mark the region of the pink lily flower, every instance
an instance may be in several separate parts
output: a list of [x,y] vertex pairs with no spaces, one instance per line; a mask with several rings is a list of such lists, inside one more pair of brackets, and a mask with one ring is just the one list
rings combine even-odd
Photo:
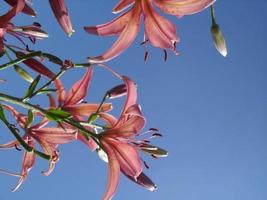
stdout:
[[104,113],[100,114],[101,118],[108,124],[109,128],[100,133],[99,140],[101,146],[107,155],[108,159],[108,166],[109,170],[108,181],[108,185],[106,191],[104,195],[103,200],[110,200],[114,195],[117,188],[119,182],[120,172],[122,172],[127,177],[136,183],[152,191],[156,189],[156,185],[142,172],[142,161],[139,155],[138,151],[141,150],[140,145],[144,141],[138,141],[136,137],[145,125],[145,119],[141,112],[140,106],[136,103],[137,99],[137,93],[136,84],[128,78],[124,76],[121,77],[125,83],[127,90],[127,94],[125,103],[121,114],[118,120],[110,114]]
[[[59,160],[59,153],[57,149],[57,145],[68,143],[77,139],[77,132],[73,129],[65,129],[54,127],[53,128],[49,127],[45,127],[49,121],[44,118],[41,122],[28,128],[26,133],[24,134],[23,139],[30,147],[35,148],[36,142],[40,144],[45,154],[46,154],[52,157],[49,161],[49,167],[47,171],[42,173],[47,176],[53,171],[53,170],[57,161]],[[29,172],[33,166],[35,162],[36,156],[32,150],[31,152],[25,151],[23,155],[22,167],[19,180],[15,188],[11,191],[16,191],[24,181],[26,179]],[[16,111],[13,107],[6,105],[2,106],[7,110],[11,112],[22,129],[25,129],[27,118],[27,116],[20,113]],[[16,148],[20,145],[18,141],[14,140],[5,144],[0,145],[0,148]]]
[[72,27],[72,25],[68,12],[66,5],[64,0],[49,0],[50,5],[55,16],[62,29],[66,32],[68,36],[71,36],[74,31]]
[[[87,103],[83,102],[85,98],[87,95],[87,91],[89,86],[93,71],[93,67],[89,67],[83,77],[73,85],[71,89],[67,92],[66,91],[60,81],[61,80],[57,80],[56,84],[58,101],[59,107],[63,110],[68,112],[72,115],[74,119],[81,121],[84,121],[85,116],[87,120],[90,115],[91,115],[97,111],[99,107],[99,104]],[[79,140],[86,144],[91,150],[95,150],[97,147],[96,143],[91,139],[87,140],[79,132],[78,135],[78,140]],[[112,109],[112,105],[109,103],[104,103],[101,107],[99,111],[100,113],[109,111]],[[51,101],[55,102],[54,98],[50,95]]]
[[177,55],[176,48],[176,43],[180,41],[176,33],[176,29],[175,25],[165,18],[159,15],[155,9],[154,5],[160,8],[163,12],[180,17],[184,15],[194,14],[201,11],[212,4],[215,0],[175,0],[142,0],[144,1],[136,0],[120,0],[113,10],[114,13],[118,13],[131,6],[131,8],[119,17],[110,22],[95,26],[88,26],[84,27],[85,31],[91,34],[102,36],[119,35],[118,39],[115,42],[108,50],[101,55],[96,57],[92,57],[88,59],[90,63],[101,63],[109,61],[119,55],[128,48],[135,39],[139,30],[142,16],[144,16],[145,35],[143,44],[150,42],[152,46],[164,49],[172,49]]

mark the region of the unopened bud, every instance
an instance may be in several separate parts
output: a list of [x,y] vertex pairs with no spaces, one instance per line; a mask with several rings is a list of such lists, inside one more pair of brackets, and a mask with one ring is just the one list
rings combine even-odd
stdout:
[[125,84],[121,84],[121,85],[116,86],[108,91],[107,93],[107,97],[111,99],[118,98],[123,96],[126,95],[127,91],[127,88]]
[[168,152],[165,150],[156,146],[151,145],[147,144],[143,144],[139,146],[142,151],[144,151],[144,152],[149,154],[156,158],[160,157],[164,157],[168,156]]
[[217,50],[222,56],[226,57],[227,53],[227,48],[226,44],[225,39],[221,30],[220,29],[219,25],[217,24],[213,24],[211,27],[211,32],[213,40],[213,42]]
[[33,78],[30,76],[28,72],[21,67],[17,65],[14,65],[14,68],[18,75],[24,79],[26,81],[30,83],[33,82]]

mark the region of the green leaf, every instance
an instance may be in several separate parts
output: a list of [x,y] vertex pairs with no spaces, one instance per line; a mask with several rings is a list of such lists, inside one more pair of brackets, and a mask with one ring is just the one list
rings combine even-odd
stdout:
[[24,95],[24,99],[31,97],[31,96],[33,93],[36,87],[40,80],[41,76],[42,75],[38,75],[33,81],[30,85],[27,91],[26,92],[25,97]]
[[43,56],[49,59],[49,61],[58,65],[62,66],[63,65],[63,61],[61,59],[54,55],[47,53],[42,53]]
[[26,124],[26,128],[30,127],[34,119],[34,116],[32,110],[28,110],[28,114]]
[[7,121],[4,113],[4,110],[1,104],[0,105],[0,119],[3,121]]
[[59,122],[72,116],[71,115],[71,114],[67,112],[60,109],[61,108],[53,109],[52,108],[48,110],[46,114],[46,117],[51,120]]
[[39,95],[40,94],[48,94],[54,92],[58,91],[56,90],[58,89],[44,89],[40,90],[37,94]]

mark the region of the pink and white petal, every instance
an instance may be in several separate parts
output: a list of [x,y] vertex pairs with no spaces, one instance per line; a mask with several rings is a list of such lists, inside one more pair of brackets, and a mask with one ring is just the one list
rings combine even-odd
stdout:
[[116,140],[113,139],[108,137],[105,140],[113,149],[117,159],[120,165],[121,170],[123,170],[125,174],[126,174],[135,178],[137,178],[140,174],[142,171],[142,163],[140,157],[136,148],[128,144],[128,143]]
[[157,188],[156,184],[154,183],[153,182],[151,179],[142,172],[135,180],[133,177],[127,175],[122,171],[126,177],[133,181],[135,183],[136,183],[150,191],[155,191]]
[[121,12],[126,9],[130,6],[136,1],[134,0],[120,0],[120,2],[113,8],[112,12],[115,14]]
[[86,72],[82,79],[76,82],[67,94],[64,102],[63,107],[71,105],[74,105],[79,103],[86,97],[87,93],[87,91],[91,77],[93,72],[93,68],[91,67],[89,67]]
[[119,183],[120,173],[120,166],[115,154],[112,148],[111,148],[104,140],[102,144],[104,148],[104,149],[108,156],[108,169],[109,167],[108,174],[108,184],[105,193],[103,197],[103,200],[111,200],[113,196],[114,196],[117,189]]
[[107,113],[99,113],[99,117],[107,124],[107,126],[111,128],[112,127],[117,123],[117,119],[112,115]]
[[4,15],[0,16],[0,27],[2,27],[6,24],[16,15],[23,10],[23,9],[25,5],[25,0],[17,0],[16,6],[15,4],[12,8],[13,9],[11,9],[6,13]]
[[169,48],[174,50],[174,43],[179,41],[179,40],[176,34],[176,29],[175,25],[165,18],[159,15],[154,9],[151,3],[146,1],[143,2],[143,7],[145,15],[144,21],[145,27],[146,36],[153,46],[165,49]]
[[132,13],[131,19],[125,27],[121,33],[118,38],[113,44],[106,52],[101,55],[96,57],[91,57],[87,59],[91,63],[103,63],[108,61],[116,57],[126,50],[132,43],[135,39],[138,33],[140,26],[141,14],[141,10],[139,5],[138,7],[134,7],[135,9]]
[[[25,151],[23,158],[22,165],[21,176],[17,184],[14,189],[11,190],[14,192],[19,188],[26,178],[29,172],[33,166],[34,165],[36,156],[34,152],[29,152]],[[28,141],[28,145],[32,147],[34,147],[34,145],[33,141]]]
[[[64,109],[66,111],[73,114],[78,115],[88,116],[97,111],[99,104],[83,103],[81,103],[81,104],[65,106]],[[110,103],[106,103],[102,105],[100,109],[100,112],[107,112],[111,110],[112,110],[112,104]]]
[[32,136],[39,139],[39,140],[43,140],[51,144],[63,144],[71,142],[77,139],[77,131],[72,129],[65,129],[54,127],[52,128],[46,127],[44,128],[39,129],[35,130],[32,130]]
[[215,2],[215,0],[172,0],[154,0],[155,4],[164,12],[171,15],[176,15],[177,17],[181,17],[185,15],[195,14],[196,13],[200,12]]
[[88,33],[100,36],[109,36],[119,34],[125,27],[129,22],[132,16],[132,12],[130,10],[122,15],[107,23],[95,26],[88,26],[84,27],[84,30]]

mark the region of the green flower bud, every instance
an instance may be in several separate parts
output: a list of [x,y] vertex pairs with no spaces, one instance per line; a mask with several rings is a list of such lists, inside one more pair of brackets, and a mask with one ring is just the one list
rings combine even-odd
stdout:
[[214,23],[211,27],[211,32],[213,40],[213,42],[217,50],[222,56],[226,57],[227,53],[227,48],[226,44],[225,39],[221,30],[220,29],[219,25],[215,24]]

